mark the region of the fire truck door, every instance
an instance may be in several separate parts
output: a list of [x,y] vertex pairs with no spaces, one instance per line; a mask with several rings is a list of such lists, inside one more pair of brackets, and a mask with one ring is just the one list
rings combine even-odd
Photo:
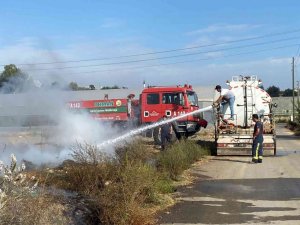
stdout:
[[162,112],[167,116],[173,116],[171,117],[177,116],[180,111],[183,111],[183,107],[182,103],[183,99],[182,93],[178,93],[162,93]]
[[143,122],[155,122],[159,120],[165,114],[162,112],[161,105],[161,94],[159,93],[146,93],[148,94],[144,95],[142,110],[142,114]]

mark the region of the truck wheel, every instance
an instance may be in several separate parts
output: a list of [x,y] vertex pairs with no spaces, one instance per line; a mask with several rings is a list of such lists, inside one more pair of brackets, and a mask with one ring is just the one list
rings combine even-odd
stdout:
[[153,130],[151,129],[149,130],[148,130],[144,132],[143,131],[143,136],[148,138],[152,138],[153,136]]
[[276,156],[277,152],[276,139],[274,141],[274,156]]
[[213,148],[212,150],[211,148],[211,155],[216,156],[218,156],[218,152],[217,141],[215,141]]
[[180,141],[183,140],[185,140],[189,137],[185,134],[187,133],[182,133],[176,132],[175,134],[177,139]]

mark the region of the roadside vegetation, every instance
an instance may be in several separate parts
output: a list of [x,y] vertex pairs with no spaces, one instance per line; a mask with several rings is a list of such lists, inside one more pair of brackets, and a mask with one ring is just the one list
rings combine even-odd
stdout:
[[[84,202],[86,208],[85,212],[89,215],[84,215],[84,224],[100,224],[126,225],[155,224],[155,216],[156,212],[169,206],[173,202],[170,196],[176,189],[173,182],[180,180],[183,171],[187,169],[195,162],[209,154],[209,149],[200,147],[195,141],[184,141],[171,145],[163,152],[149,148],[142,139],[117,147],[115,155],[105,155],[95,146],[87,144],[78,144],[73,147],[73,160],[67,160],[56,169],[26,172],[35,178],[25,185],[16,187],[14,192],[5,191],[4,185],[0,186],[5,197],[1,197],[1,224],[76,224],[68,206],[49,190],[62,190],[67,193],[76,193],[80,202]],[[37,186],[37,179],[41,187],[31,191],[30,185]],[[52,221],[49,216],[53,215]],[[10,180],[14,182],[16,178]]]
[[289,120],[287,123],[287,128],[294,132],[295,135],[300,136],[300,102],[298,101],[296,105],[295,103],[295,120],[293,121]]
[[288,121],[287,126],[287,128],[294,132],[294,133],[296,136],[300,136],[300,123],[295,121]]
[[60,203],[59,200],[48,194],[41,188],[38,187],[38,180],[33,176],[29,176],[24,172],[25,168],[25,164],[18,165],[16,157],[12,154],[10,166],[5,165],[0,161],[0,225],[9,225],[13,224],[18,225],[31,225],[46,224],[50,225],[59,224],[70,224],[71,220],[66,216],[67,208]]

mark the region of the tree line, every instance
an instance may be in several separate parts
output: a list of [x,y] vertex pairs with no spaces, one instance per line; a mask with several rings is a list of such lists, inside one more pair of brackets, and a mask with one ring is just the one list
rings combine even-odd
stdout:
[[[4,69],[0,76],[0,89],[1,93],[14,93],[23,92],[30,89],[39,88],[37,83],[27,74],[20,69],[14,64],[4,65]],[[62,86],[59,82],[55,81],[50,84],[50,88],[54,88],[59,89],[76,91],[83,90],[96,90],[95,85],[91,84],[87,87],[80,86],[75,82],[71,82],[67,85]],[[272,97],[277,97],[282,96],[286,97],[289,96],[293,96],[293,91],[289,88],[281,91],[279,87],[273,85],[266,89],[267,93]],[[117,84],[112,86],[104,86],[99,88],[100,90],[115,89],[127,89],[127,87],[119,87]],[[294,94],[297,95],[296,91],[294,91]]]
[[[276,86],[273,85],[273,86],[268,87],[266,90],[267,93],[272,97],[280,97],[278,96],[288,97],[293,96],[293,90],[289,88],[284,90],[280,90],[280,88]],[[294,89],[294,94],[296,97],[297,93]]]
[[[14,64],[4,65],[4,70],[1,72],[0,77],[0,92],[3,93],[19,93],[24,92],[27,90],[31,90],[39,88],[43,87],[42,86],[42,84],[38,81],[35,80],[30,76],[24,72]],[[57,81],[53,81],[48,87],[56,89],[67,90],[77,91],[82,90],[96,90],[96,88],[94,84],[90,84],[88,87],[84,87],[80,86],[75,82],[73,82],[73,81],[66,85],[67,84],[61,84]],[[112,85],[114,86],[104,86],[99,88],[103,90],[112,89],[127,89],[127,87],[120,87],[116,85]]]

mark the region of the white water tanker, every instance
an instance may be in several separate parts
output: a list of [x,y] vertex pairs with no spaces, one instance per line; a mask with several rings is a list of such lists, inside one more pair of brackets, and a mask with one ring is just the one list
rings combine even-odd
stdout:
[[[226,104],[224,110],[224,116],[218,107],[215,111],[215,139],[218,155],[251,155],[252,139],[254,124],[252,121],[252,115],[257,113],[264,126],[264,144],[263,142],[264,155],[276,155],[276,141],[275,126],[272,109],[275,106],[272,103],[272,99],[267,92],[260,88],[261,81],[257,79],[257,76],[234,76],[230,82],[227,82],[228,88],[235,94],[234,111],[234,120],[226,120],[226,118],[230,117],[230,111],[229,104]],[[217,92],[215,94],[215,100],[219,97],[221,93]]]

